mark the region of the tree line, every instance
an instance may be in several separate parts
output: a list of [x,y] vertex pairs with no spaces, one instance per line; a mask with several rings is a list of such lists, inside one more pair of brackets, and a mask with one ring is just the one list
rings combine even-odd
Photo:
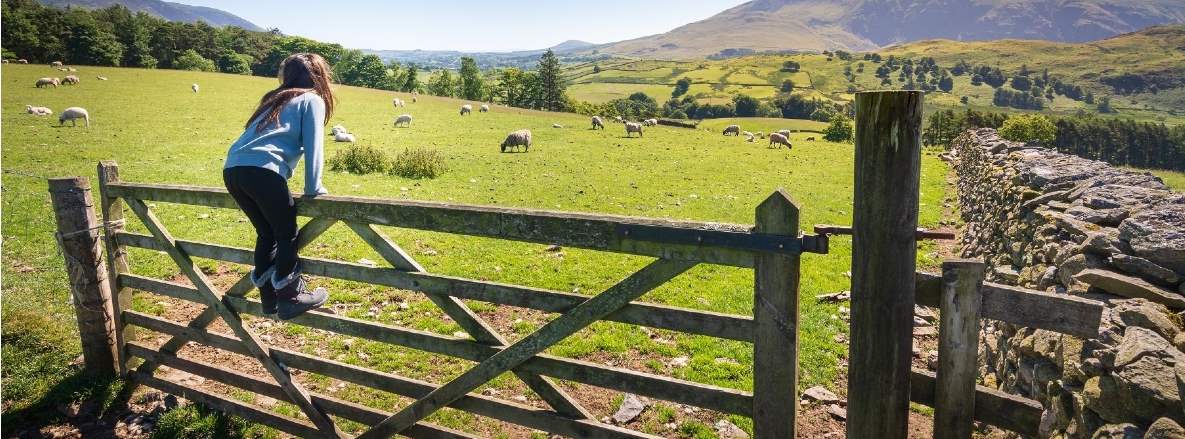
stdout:
[[[1057,128],[1052,140],[1044,145],[1060,152],[1118,165],[1185,171],[1185,126],[1168,126],[1163,123],[1141,122],[1130,120],[1106,119],[1089,115],[1053,119],[1052,124]],[[953,139],[967,129],[986,128],[1002,128],[1010,116],[1002,113],[984,112],[969,109],[962,111],[944,110],[931,113],[927,120],[927,125],[923,132],[923,142],[927,144],[948,146]]]

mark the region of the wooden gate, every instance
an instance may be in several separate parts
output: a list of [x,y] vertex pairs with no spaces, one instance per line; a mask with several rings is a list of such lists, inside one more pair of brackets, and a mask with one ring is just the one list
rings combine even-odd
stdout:
[[[473,338],[457,338],[312,310],[289,323],[477,362],[475,366],[448,383],[438,385],[267,345],[243,323],[241,315],[262,315],[259,302],[242,297],[254,287],[246,275],[226,291],[219,290],[193,262],[197,257],[250,265],[251,250],[175,238],[146,201],[236,209],[232,198],[222,189],[121,182],[115,163],[103,161],[98,168],[111,290],[118,372],[136,381],[301,437],[343,437],[331,415],[371,426],[361,437],[470,437],[466,434],[422,421],[444,406],[551,433],[575,437],[650,437],[654,436],[597,421],[580,404],[550,380],[561,379],[753,418],[756,438],[793,437],[797,402],[797,348],[799,255],[804,252],[827,253],[826,236],[799,235],[798,210],[787,194],[777,190],[756,209],[756,226],[708,223],[333,196],[298,199],[298,215],[312,217],[299,231],[298,247],[306,247],[334,223],[343,222],[383,257],[391,268],[312,258],[302,259],[306,274],[422,292]],[[374,226],[389,226],[648,256],[654,261],[599,294],[588,296],[429,273]],[[754,392],[724,388],[541,353],[549,347],[599,319],[754,343]],[[754,316],[727,315],[633,301],[642,295],[700,263],[754,268]],[[290,369],[297,369],[417,399],[395,413],[309,392],[291,378]],[[308,420],[296,419],[167,380],[153,374],[161,364],[296,405]],[[462,298],[561,314],[533,333],[512,344],[467,307]],[[130,310],[132,290],[146,291],[204,305],[206,310],[186,324]],[[254,358],[273,377],[275,383],[176,354],[189,341]],[[166,252],[192,286],[133,274],[129,269],[128,246]],[[542,409],[471,392],[504,372],[512,372],[551,407]],[[159,349],[135,340],[132,326],[171,336]],[[151,233],[128,233],[123,226],[125,205]],[[234,334],[211,333],[206,328],[221,319]],[[132,357],[144,360],[132,369]]]

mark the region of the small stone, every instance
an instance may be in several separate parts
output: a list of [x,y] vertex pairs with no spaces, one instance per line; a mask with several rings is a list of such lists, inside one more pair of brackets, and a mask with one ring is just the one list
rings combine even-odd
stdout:
[[644,410],[646,406],[635,394],[626,393],[617,411],[612,417],[613,421],[619,424],[624,424],[632,421],[638,417]]
[[403,310],[407,310],[411,308],[409,303],[405,301],[401,301],[398,305],[399,309]]
[[1153,422],[1148,428],[1143,439],[1185,439],[1185,428],[1173,420],[1167,417],[1163,417]]
[[817,294],[816,299],[822,302],[834,302],[845,301],[850,299],[850,291],[841,291],[841,292],[818,295]]
[[1116,295],[1134,298],[1143,298],[1178,309],[1185,308],[1185,298],[1181,295],[1138,278],[1100,269],[1088,269],[1074,275],[1074,279]]
[[721,419],[714,424],[715,428],[719,437],[727,439],[746,439],[750,437],[744,430],[727,420]]
[[829,390],[821,386],[815,386],[808,389],[801,394],[806,399],[822,404],[834,404],[842,401],[838,396]]
[[1123,254],[1115,254],[1110,258],[1110,263],[1121,270],[1131,274],[1137,275],[1154,282],[1169,286],[1176,285],[1182,281],[1182,277],[1176,273],[1169,269],[1158,265],[1146,259],[1140,257]]
[[690,358],[686,356],[681,356],[673,358],[669,361],[669,365],[673,367],[685,367],[689,364]]
[[838,420],[846,421],[846,409],[836,404],[832,404],[827,407],[827,413]]
[[458,338],[469,338],[469,334],[467,332],[463,331],[457,331],[452,334],[452,336]]

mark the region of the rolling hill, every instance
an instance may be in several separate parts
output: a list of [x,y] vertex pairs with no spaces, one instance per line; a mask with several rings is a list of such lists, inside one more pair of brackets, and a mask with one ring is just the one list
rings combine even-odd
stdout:
[[133,12],[144,12],[167,20],[194,23],[201,21],[217,27],[235,26],[254,31],[261,31],[266,30],[259,26],[241,17],[219,9],[157,0],[38,0],[43,4],[56,7],[81,7],[89,9],[105,8],[116,4],[123,5]]
[[599,46],[599,52],[652,59],[682,59],[749,54],[755,52],[813,51],[832,50],[866,51],[898,43],[928,39],[943,39],[971,41],[1013,38],[1074,42],[1091,41],[1166,23],[1185,23],[1185,0],[773,0],[753,0],[701,21],[685,25],[665,33]]

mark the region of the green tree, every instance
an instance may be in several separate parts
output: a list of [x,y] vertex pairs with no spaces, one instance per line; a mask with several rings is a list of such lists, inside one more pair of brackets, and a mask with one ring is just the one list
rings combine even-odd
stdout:
[[938,85],[939,89],[945,92],[951,92],[953,89],[953,78],[948,75],[943,75],[939,81]]
[[687,93],[689,90],[692,83],[691,79],[687,77],[683,77],[676,82],[674,89],[672,92],[672,98],[677,98]]
[[999,130],[1000,136],[1008,140],[1023,142],[1036,142],[1045,145],[1051,145],[1057,134],[1057,127],[1047,117],[1037,114],[1026,114],[1008,117]]
[[852,142],[854,130],[849,118],[842,114],[838,114],[831,117],[828,127],[823,130],[823,138],[828,141],[835,142]]
[[783,63],[782,71],[787,72],[798,72],[800,69],[800,64],[795,61],[788,60]]
[[217,70],[214,61],[207,59],[199,54],[195,49],[188,49],[174,61],[174,67],[183,70],[189,70],[213,72]]
[[470,57],[462,57],[459,75],[460,98],[474,100],[481,100],[483,96],[483,82],[478,68],[474,59]]
[[241,54],[235,52],[231,50],[226,50],[218,60],[218,69],[222,72],[227,73],[247,75],[252,74],[251,66],[253,61],[249,55]]
[[429,93],[437,96],[450,97],[454,96],[456,88],[452,74],[447,70],[442,70],[431,79],[427,87]]
[[387,65],[376,55],[368,54],[361,57],[361,58],[351,73],[349,82],[343,80],[343,82],[353,85],[379,89],[390,90],[394,89],[392,78]]
[[399,90],[407,92],[418,90],[420,85],[418,79],[418,67],[414,64],[409,64],[406,70],[403,83]]
[[83,11],[68,15],[72,24],[69,37],[66,44],[67,55],[69,63],[112,66],[119,66],[123,58],[123,47],[113,34],[100,28],[94,19]]
[[540,103],[541,108],[550,111],[563,111],[565,102],[565,87],[560,76],[562,72],[559,61],[553,51],[549,49],[541,56],[539,61],[537,71],[539,81]]
[[782,82],[780,89],[783,92],[789,93],[793,91],[795,84],[791,79],[787,79]]
[[1097,108],[1100,113],[1115,113],[1116,111],[1112,106],[1110,97],[1106,96],[1098,99],[1098,103]]
[[743,117],[756,117],[758,114],[760,103],[757,99],[743,94],[739,94],[734,96],[733,100],[736,116]]

